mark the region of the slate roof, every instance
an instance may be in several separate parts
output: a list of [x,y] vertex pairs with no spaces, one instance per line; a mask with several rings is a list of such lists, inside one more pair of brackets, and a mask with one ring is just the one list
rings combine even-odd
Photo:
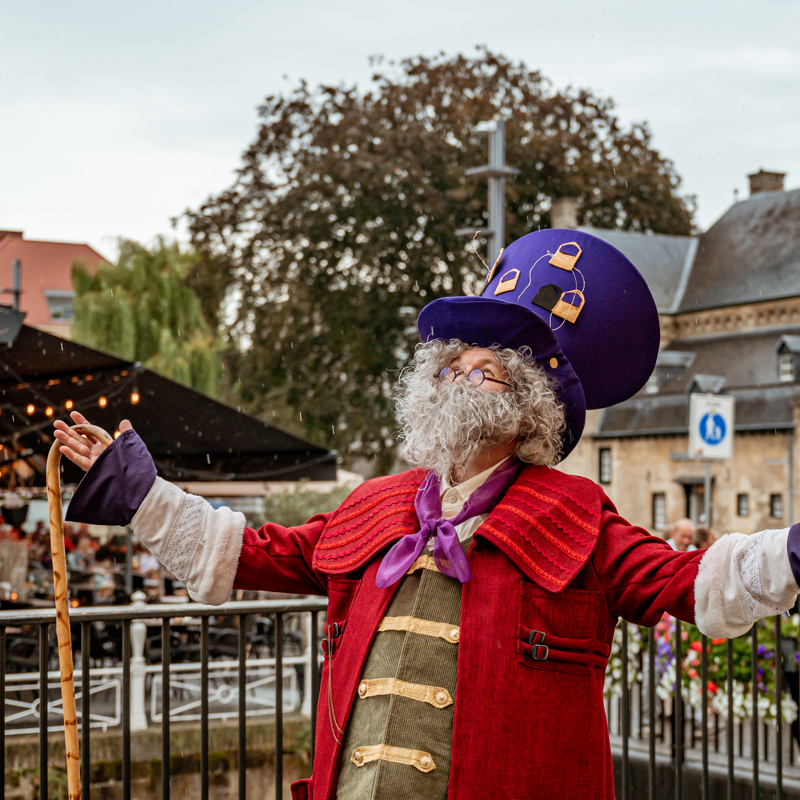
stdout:
[[800,189],[760,193],[734,205],[705,233],[700,236],[694,263],[680,306],[680,312],[722,307],[800,295]]
[[[689,411],[689,394],[685,392],[653,395],[639,395],[618,405],[604,410],[601,414],[595,438],[604,439],[643,436],[672,435],[688,435]],[[793,428],[793,405],[800,397],[800,385],[792,383],[782,383],[764,387],[750,387],[725,391],[725,395],[732,395],[736,399],[734,428],[738,433],[789,430]]]
[[[638,267],[649,284],[660,313],[673,314],[800,296],[800,189],[757,194],[732,206],[708,231],[698,237],[667,236],[581,228],[618,248]],[[800,401],[800,383],[779,381],[778,350],[800,353],[800,326],[783,326],[767,331],[742,331],[676,340],[660,351],[656,369],[658,393],[641,392],[636,397],[602,412],[596,435],[599,439],[653,435],[688,434],[689,388],[693,385],[735,396],[737,432],[781,430],[793,428],[793,404]]]
[[605,410],[601,415],[596,436],[601,439],[619,436],[684,435],[688,434],[689,386],[709,376],[725,376],[725,382],[720,393],[736,397],[736,430],[740,432],[780,430],[793,428],[792,403],[800,401],[800,383],[778,382],[778,347],[781,341],[799,332],[798,328],[785,328],[780,330],[735,333],[674,342],[661,351],[657,370],[660,380],[660,391],[654,395],[642,392],[632,399]]
[[679,306],[698,240],[693,237],[606,230],[589,227],[579,227],[580,231],[596,236],[620,250],[639,270],[647,282],[660,313],[674,313]]
[[725,394],[731,388],[772,384],[778,382],[778,363],[777,348],[788,333],[798,334],[800,328],[786,328],[777,330],[734,333],[694,339],[678,340],[663,349],[661,353],[676,352],[695,354],[690,368],[663,367],[661,387],[663,392],[686,391],[694,377],[700,375],[717,375],[726,377]]

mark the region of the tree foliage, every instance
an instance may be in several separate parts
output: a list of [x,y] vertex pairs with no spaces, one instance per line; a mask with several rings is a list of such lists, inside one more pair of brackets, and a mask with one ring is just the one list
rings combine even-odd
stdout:
[[284,526],[289,527],[302,525],[317,514],[328,512],[341,505],[352,490],[353,486],[338,486],[327,492],[319,492],[309,488],[301,481],[296,491],[267,495],[264,499],[264,508],[263,519],[252,520],[254,527],[267,522],[277,523]]
[[204,315],[200,299],[187,282],[187,276],[197,260],[196,254],[182,252],[178,244],[159,239],[151,249],[132,241],[119,241],[120,255],[117,265],[103,264],[92,274],[76,263],[73,267],[72,279],[76,291],[75,314],[72,331],[75,341],[113,354],[126,360],[142,362],[147,368],[215,397],[219,388],[221,368],[214,332]]
[[564,196],[576,197],[581,225],[686,235],[692,228],[692,200],[678,196],[679,179],[672,165],[653,148],[647,124],[621,125],[611,100],[580,89],[557,90],[538,72],[482,49],[475,57],[416,57],[397,64],[376,62],[372,83],[365,92],[355,87],[301,85],[284,95],[268,96],[259,111],[262,122],[255,140],[246,151],[234,185],[187,215],[193,244],[205,257],[193,274],[193,284],[206,302],[216,303],[224,290],[234,288],[239,313],[230,331],[243,344],[231,358],[241,403],[348,455],[377,455],[383,468],[391,458],[391,390],[398,372],[410,359],[417,336],[414,323],[421,307],[438,296],[478,292],[485,269],[472,243],[456,236],[456,228],[485,226],[486,185],[464,175],[467,169],[487,162],[487,142],[476,130],[477,123],[500,116],[506,120],[507,162],[521,171],[507,186],[507,240],[548,225],[551,201]]

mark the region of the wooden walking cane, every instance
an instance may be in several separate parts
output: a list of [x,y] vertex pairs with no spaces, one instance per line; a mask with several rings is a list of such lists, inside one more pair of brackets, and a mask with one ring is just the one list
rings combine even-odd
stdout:
[[[74,683],[71,634],[69,620],[69,605],[67,591],[67,571],[64,542],[60,473],[61,442],[56,440],[51,447],[47,461],[46,470],[56,611],[56,623],[66,747],[66,756],[69,800],[81,800],[80,769],[76,705]],[[105,448],[112,442],[112,438],[101,428],[86,423],[70,427],[77,433],[94,435]],[[45,697],[40,702],[40,713],[47,715],[48,704]],[[83,725],[89,724],[89,719],[83,719]],[[41,780],[46,780],[46,776],[41,776]]]

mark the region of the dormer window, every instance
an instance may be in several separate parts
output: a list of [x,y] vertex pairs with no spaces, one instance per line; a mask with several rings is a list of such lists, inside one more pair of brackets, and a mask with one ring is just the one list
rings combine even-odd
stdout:
[[657,393],[692,364],[696,357],[696,353],[671,350],[662,350],[658,354],[655,368],[644,388],[644,394],[653,394]]
[[798,358],[800,358],[800,336],[790,335],[784,335],[781,338],[776,349],[777,353],[777,364],[778,380],[781,382],[796,382],[798,375]]
[[793,382],[795,379],[795,373],[794,354],[790,353],[784,353],[779,355],[778,362],[779,381],[784,382]]
[[726,381],[726,377],[704,374],[695,374],[688,387],[688,393],[717,394],[721,391]]

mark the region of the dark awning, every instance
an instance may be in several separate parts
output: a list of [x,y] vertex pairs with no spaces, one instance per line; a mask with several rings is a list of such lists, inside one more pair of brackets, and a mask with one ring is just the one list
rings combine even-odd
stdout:
[[[92,422],[113,433],[121,418],[128,418],[153,455],[161,476],[169,480],[336,480],[336,453],[293,435],[135,364],[24,325],[12,347],[0,351],[0,466],[6,468],[20,456],[35,469],[34,485],[44,485],[44,465],[52,440],[52,418],[68,419],[68,400]],[[64,465],[64,483],[76,483],[82,473],[68,462]],[[132,393],[138,393],[139,401],[132,404]],[[53,417],[46,416],[47,407],[53,408]]]

